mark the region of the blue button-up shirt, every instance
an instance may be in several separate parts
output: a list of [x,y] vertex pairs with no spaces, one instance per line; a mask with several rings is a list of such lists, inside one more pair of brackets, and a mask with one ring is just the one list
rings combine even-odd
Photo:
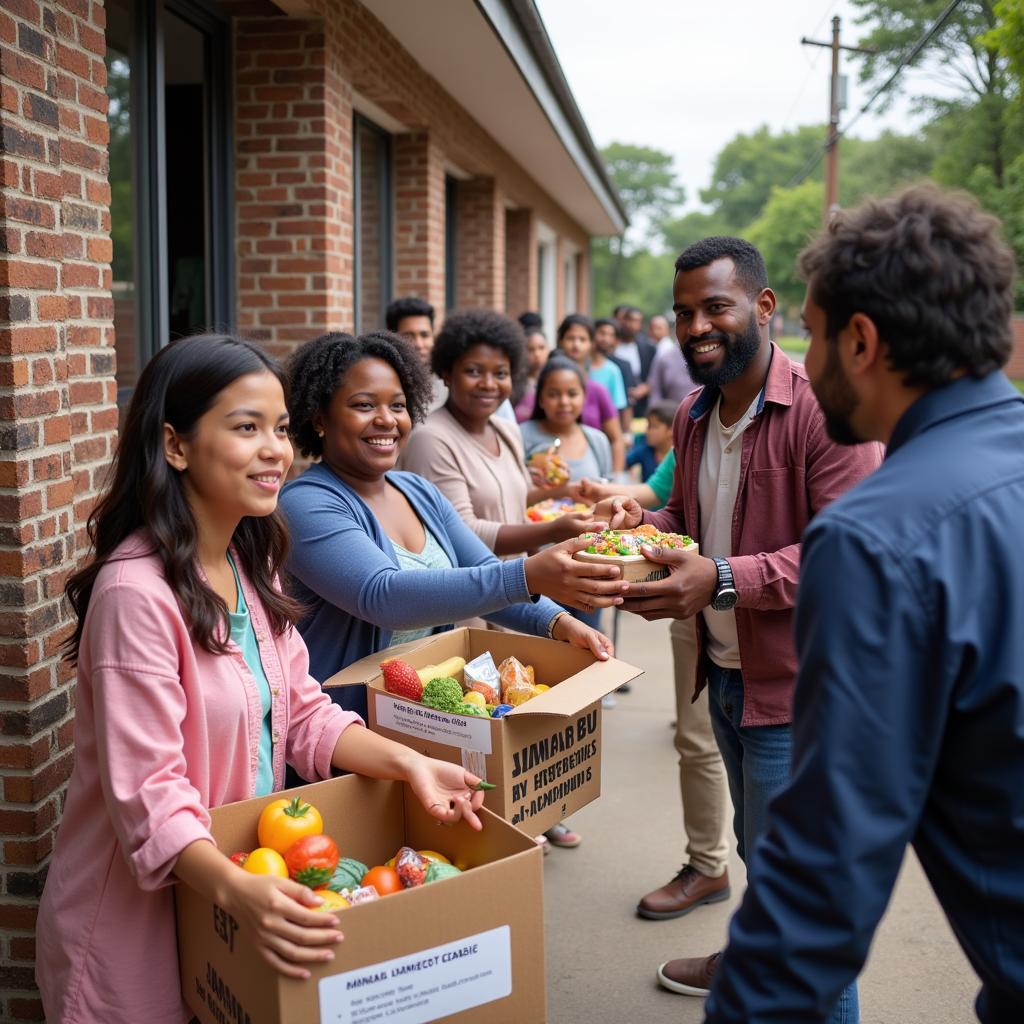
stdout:
[[976,1007],[982,1022],[1024,1022],[1024,400],[1000,372],[980,380],[963,378],[914,402],[896,425],[884,463],[876,472],[815,517],[804,534],[796,626],[800,667],[794,701],[794,748],[791,786],[772,803],[769,828],[749,859],[750,886],[735,917],[706,1011],[708,1023],[826,1022],[841,991],[858,973],[890,896],[907,844],[912,843],[961,944],[984,985]]

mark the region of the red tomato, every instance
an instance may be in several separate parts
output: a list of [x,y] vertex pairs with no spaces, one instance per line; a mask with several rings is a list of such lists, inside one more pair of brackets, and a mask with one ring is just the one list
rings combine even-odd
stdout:
[[390,894],[403,891],[403,886],[400,877],[395,869],[385,866],[375,866],[366,873],[361,882],[362,886],[373,886],[381,897]]
[[232,854],[229,859],[238,866],[243,868],[249,856],[249,853],[245,851],[239,851]]
[[292,844],[285,853],[285,861],[291,878],[312,888],[323,886],[329,881],[339,861],[339,853],[335,842],[328,836],[320,834],[304,836]]

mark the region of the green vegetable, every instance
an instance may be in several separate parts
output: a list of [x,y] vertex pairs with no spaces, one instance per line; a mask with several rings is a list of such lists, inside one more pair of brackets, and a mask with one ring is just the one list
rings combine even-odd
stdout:
[[450,878],[462,873],[459,868],[453,865],[440,862],[431,862],[428,867],[424,879],[424,884],[428,884]]
[[463,702],[457,710],[457,713],[464,715],[473,716],[490,717],[485,709],[477,705]]
[[494,790],[496,786],[482,779],[477,785],[472,788],[476,791],[487,791]]
[[325,887],[335,892],[341,892],[344,888],[358,888],[368,869],[366,865],[352,858],[341,858]]
[[428,681],[424,687],[421,700],[423,704],[440,711],[451,713],[466,713],[462,710],[464,705],[462,685],[453,677],[442,677]]

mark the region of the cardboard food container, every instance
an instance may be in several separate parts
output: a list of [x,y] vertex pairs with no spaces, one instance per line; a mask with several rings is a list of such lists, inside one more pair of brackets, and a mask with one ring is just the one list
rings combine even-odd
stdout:
[[[608,555],[589,553],[585,551],[578,551],[573,556],[575,560],[595,564],[607,564],[616,565],[621,568],[621,579],[630,582],[651,582],[669,577],[669,569],[663,565],[651,562],[642,555]],[[687,552],[699,553],[699,544],[693,542],[684,548],[672,549]]]
[[[324,682],[325,690],[342,685],[367,684],[369,726],[377,732],[431,756],[459,763],[497,787],[486,794],[485,807],[535,836],[600,796],[602,697],[641,674],[642,670],[614,658],[602,663],[590,653],[561,642],[506,631],[460,628],[379,652],[352,665]],[[379,664],[396,655],[418,669],[458,655],[468,661],[489,650],[497,666],[509,655],[534,668],[536,681],[552,688],[520,705],[502,719],[447,714],[384,691]]]
[[[256,951],[251,934],[229,913],[180,882],[176,888],[179,958],[184,999],[202,1024],[366,1024],[381,1020],[403,1024],[458,1020],[459,1024],[492,1024],[496,1021],[541,1022],[546,1019],[544,964],[542,851],[527,836],[484,809],[482,833],[461,822],[447,828],[429,817],[406,784],[347,776],[287,791],[286,796],[302,796],[321,811],[326,833],[336,840],[341,853],[371,865],[384,863],[401,845],[437,850],[471,867],[461,875],[336,912],[345,940],[334,947],[334,961],[307,965],[313,976],[304,980],[287,978],[271,969]],[[224,853],[257,847],[257,819],[263,807],[282,793],[215,808],[211,813],[213,838]]]

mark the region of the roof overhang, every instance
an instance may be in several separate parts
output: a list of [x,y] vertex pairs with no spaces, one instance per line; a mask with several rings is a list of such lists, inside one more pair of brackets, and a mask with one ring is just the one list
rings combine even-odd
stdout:
[[406,0],[361,0],[432,77],[487,131],[588,234],[598,236],[622,234],[629,220],[573,97],[533,0],[448,0],[444,2],[410,3]]

